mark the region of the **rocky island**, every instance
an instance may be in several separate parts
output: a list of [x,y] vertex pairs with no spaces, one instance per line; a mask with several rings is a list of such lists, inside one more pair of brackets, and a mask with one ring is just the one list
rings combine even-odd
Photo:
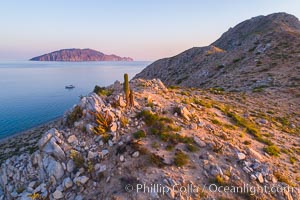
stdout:
[[96,86],[93,92],[82,98],[79,103],[65,113],[63,119],[53,123],[45,130],[19,144],[20,139],[16,138],[2,143],[0,175],[0,200],[19,199],[23,200],[36,199],[65,199],[69,200],[98,199],[269,199],[299,200],[300,172],[299,168],[300,156],[300,124],[299,57],[300,53],[299,30],[299,19],[284,13],[279,13],[271,15],[254,18],[242,23],[231,29],[211,46],[191,49],[175,57],[160,60],[152,64],[130,81],[125,74],[123,83],[117,81],[108,87]]
[[107,55],[101,52],[91,49],[63,49],[61,50],[55,51],[50,53],[35,57],[30,59],[32,61],[59,61],[72,62],[93,61],[133,61],[133,59],[129,57],[122,57],[115,55]]

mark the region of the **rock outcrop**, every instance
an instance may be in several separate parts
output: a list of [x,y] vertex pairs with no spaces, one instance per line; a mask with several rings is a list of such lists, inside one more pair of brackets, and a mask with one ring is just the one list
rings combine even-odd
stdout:
[[263,88],[287,88],[296,87],[300,85],[299,80],[300,76],[299,69],[300,63],[299,59],[300,51],[300,21],[295,17],[285,13],[277,13],[266,16],[259,16],[245,21],[228,30],[216,41],[209,46],[205,47],[195,47],[185,51],[173,57],[161,59],[148,66],[140,73],[135,76],[135,78],[151,79],[156,78],[160,78],[167,86],[176,85],[191,87],[210,88],[215,88],[236,91],[236,90],[243,91],[255,90]]
[[32,61],[67,61],[71,62],[92,61],[133,61],[133,59],[129,57],[122,57],[115,55],[107,55],[101,52],[95,51],[97,50],[87,49],[63,49],[61,50],[55,51],[50,53],[35,57],[30,59]]

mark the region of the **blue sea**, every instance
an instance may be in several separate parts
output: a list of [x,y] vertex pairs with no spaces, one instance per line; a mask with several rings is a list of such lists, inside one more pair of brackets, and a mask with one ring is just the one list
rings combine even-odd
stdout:
[[[81,95],[86,95],[92,91],[95,85],[106,86],[113,84],[115,80],[119,80],[123,83],[123,74],[128,73],[130,79],[147,66],[150,62],[58,62],[19,61],[10,61],[8,62],[0,62],[0,139],[31,128],[40,124],[45,123],[63,115],[64,112],[78,102]],[[65,89],[65,85],[75,85],[75,89]]]

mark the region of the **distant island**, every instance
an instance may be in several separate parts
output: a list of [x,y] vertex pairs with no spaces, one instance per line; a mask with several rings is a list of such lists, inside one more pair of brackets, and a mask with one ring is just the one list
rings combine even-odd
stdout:
[[67,62],[94,61],[133,61],[133,59],[129,57],[122,57],[115,55],[107,55],[101,52],[91,49],[78,49],[72,48],[74,49],[64,49],[56,51],[39,56],[30,59],[30,61],[63,61]]

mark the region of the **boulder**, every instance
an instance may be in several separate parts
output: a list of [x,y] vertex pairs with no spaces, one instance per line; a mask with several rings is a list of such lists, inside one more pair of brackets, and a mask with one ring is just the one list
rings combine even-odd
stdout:
[[64,171],[61,163],[57,162],[53,157],[49,156],[48,156],[43,159],[43,165],[46,172],[49,177],[53,176],[57,179],[55,180],[60,180],[63,176],[64,175]]
[[102,107],[106,104],[104,102],[97,94],[93,93],[91,94],[87,97],[86,98],[84,101],[82,100],[83,103],[81,105],[83,104],[84,107],[86,107],[86,109],[94,112],[100,112]]
[[39,147],[42,152],[52,155],[56,158],[60,160],[65,160],[65,154],[64,152],[58,144],[56,142],[58,141],[55,139],[55,135],[59,135],[58,131],[55,129],[50,129],[49,131],[45,133],[39,141]]

